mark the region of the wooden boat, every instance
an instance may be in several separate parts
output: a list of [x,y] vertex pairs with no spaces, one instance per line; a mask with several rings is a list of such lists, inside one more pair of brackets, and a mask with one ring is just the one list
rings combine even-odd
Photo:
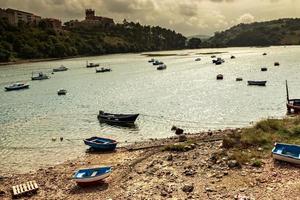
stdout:
[[106,113],[100,110],[99,112],[98,119],[100,123],[104,122],[105,123],[112,124],[123,125],[127,126],[126,125],[134,124],[135,121],[139,115],[140,114],[118,114]]
[[157,70],[164,70],[168,67],[164,64],[160,65],[157,67]]
[[68,69],[68,68],[62,65],[60,67],[56,68],[53,69],[53,72],[58,72],[67,71]]
[[235,81],[243,81],[243,78],[239,77],[235,79],[237,80]]
[[272,154],[274,159],[288,162],[300,165],[300,146],[298,145],[288,144],[280,143],[276,143],[274,148],[272,150]]
[[87,60],[86,67],[89,68],[99,67],[100,64],[96,63],[88,63],[88,62]]
[[201,58],[196,58],[195,61],[201,61]]
[[289,96],[288,84],[286,80],[286,88],[287,98],[287,102],[286,104],[288,113],[292,113],[299,114],[300,112],[300,99],[290,99]]
[[109,68],[100,67],[102,68],[98,69],[96,67],[96,73],[101,73],[113,71]]
[[61,89],[57,91],[57,94],[60,95],[66,95],[67,91],[66,89]]
[[248,85],[262,86],[266,86],[267,81],[248,81]]
[[223,80],[223,75],[222,74],[218,74],[216,77],[217,80]]
[[216,58],[216,56],[214,55],[212,55],[211,58]]
[[160,65],[165,64],[161,61],[155,60],[153,63],[153,65]]
[[268,70],[268,68],[264,67],[263,68],[262,66],[261,71],[263,71],[263,72]]
[[27,89],[29,88],[29,84],[19,83],[14,83],[14,84],[7,86],[5,86],[5,90],[8,91],[19,90],[23,89]]
[[34,73],[32,73],[31,81],[32,80],[43,80],[51,78],[47,75],[42,73],[44,72],[39,72],[38,75],[34,76]]
[[84,138],[84,143],[89,146],[95,150],[100,151],[113,151],[115,150],[117,145],[117,141],[111,139],[99,137],[93,137],[85,139]]
[[236,57],[232,55],[230,58],[233,59],[237,58]]
[[101,181],[109,176],[112,172],[112,168],[107,166],[103,167],[89,168],[84,169],[80,169],[74,173],[73,178],[75,180],[78,185],[82,186],[94,184],[101,182]]
[[261,54],[264,56],[265,56],[268,54],[266,53]]
[[274,65],[275,66],[280,66],[280,63],[279,62],[275,62]]
[[220,65],[225,62],[225,60],[221,58],[217,58],[217,59],[212,60],[213,63],[217,65]]
[[152,63],[156,60],[153,58],[147,61],[150,63]]

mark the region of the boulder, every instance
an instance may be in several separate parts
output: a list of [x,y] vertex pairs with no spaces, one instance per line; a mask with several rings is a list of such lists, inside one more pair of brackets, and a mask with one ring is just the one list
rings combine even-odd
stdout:
[[186,193],[189,193],[193,191],[194,190],[194,186],[192,185],[185,185],[182,187],[182,191]]

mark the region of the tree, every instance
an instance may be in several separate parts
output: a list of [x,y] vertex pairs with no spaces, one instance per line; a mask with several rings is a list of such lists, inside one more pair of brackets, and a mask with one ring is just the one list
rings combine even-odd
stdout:
[[188,40],[187,47],[193,49],[200,48],[202,42],[201,39],[197,38],[192,38]]

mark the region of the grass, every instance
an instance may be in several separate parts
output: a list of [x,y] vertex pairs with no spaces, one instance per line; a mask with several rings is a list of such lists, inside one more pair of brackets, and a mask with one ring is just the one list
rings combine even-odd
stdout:
[[[235,159],[241,164],[248,163],[253,159],[252,165],[256,167],[262,166],[259,163],[260,159],[265,158],[269,156],[275,142],[288,143],[296,144],[300,145],[300,117],[298,116],[293,118],[275,119],[269,119],[263,120],[257,123],[253,127],[242,129],[242,132],[235,132],[223,138],[223,147],[230,151],[231,159]],[[260,151],[257,150],[260,149]]]
[[192,144],[195,144],[195,141],[191,140],[188,140],[188,141],[181,143],[177,143],[168,145],[164,147],[163,147],[162,151],[170,151],[181,152],[185,152],[191,150],[191,148],[190,148]]

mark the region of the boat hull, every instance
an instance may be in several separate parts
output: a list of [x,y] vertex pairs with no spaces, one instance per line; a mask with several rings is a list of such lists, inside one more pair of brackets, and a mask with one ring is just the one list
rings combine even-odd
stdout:
[[129,125],[133,125],[139,115],[140,114],[118,114],[102,113],[101,115],[101,110],[98,116],[98,119],[100,123],[105,123],[109,124],[125,126]]
[[248,81],[248,85],[253,86],[266,86],[267,81]]
[[292,158],[293,157],[288,157],[278,154],[273,153],[273,155],[272,153],[274,159],[287,162],[300,165],[300,159]]
[[5,87],[5,90],[8,91],[20,90],[24,89],[28,89],[29,87],[29,85],[23,85],[25,86],[15,88],[7,87]]
[[96,137],[92,137],[87,139],[86,140],[85,138],[84,143],[89,146],[95,150],[100,151],[114,151],[116,149],[117,143],[115,140],[113,140],[105,138]]

